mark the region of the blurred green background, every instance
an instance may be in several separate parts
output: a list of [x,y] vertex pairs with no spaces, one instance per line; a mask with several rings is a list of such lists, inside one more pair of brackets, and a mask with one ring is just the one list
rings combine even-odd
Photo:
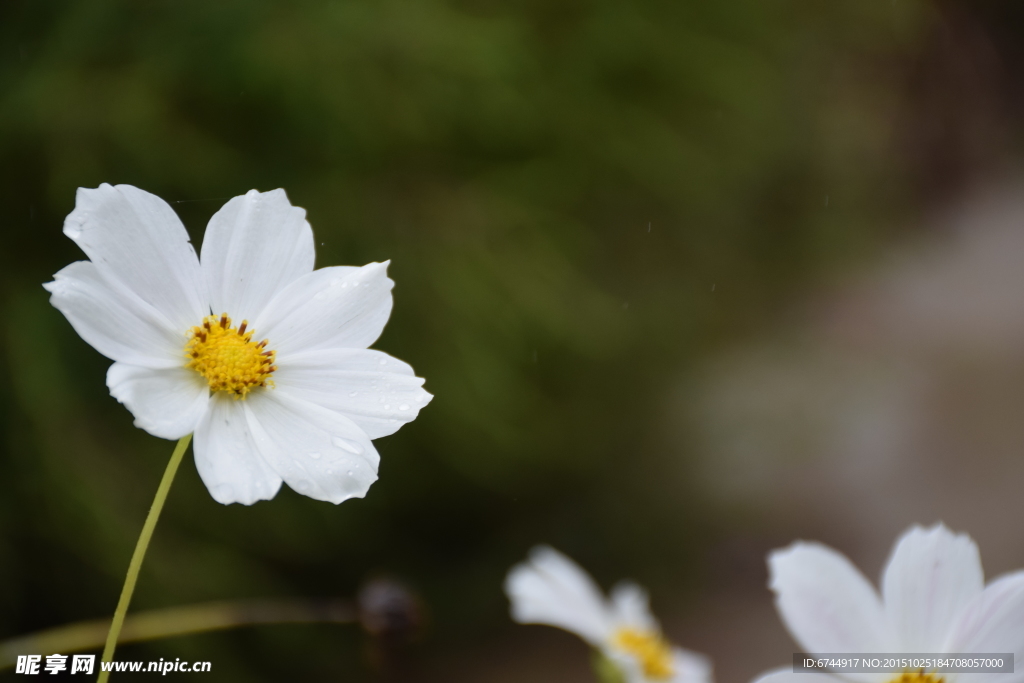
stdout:
[[586,671],[581,647],[510,623],[501,585],[505,572],[537,542],[551,543],[582,562],[605,584],[628,575],[650,586],[659,605],[686,613],[712,581],[722,540],[762,527],[756,507],[712,501],[689,473],[699,448],[667,406],[701,360],[764,329],[786,327],[786,301],[814,283],[828,282],[875,254],[945,196],[1016,157],[1021,8],[1013,2],[935,3],[921,1],[437,0],[236,1],[7,0],[0,5],[0,186],[4,240],[0,250],[0,480],[0,637],[111,613],[139,530],[172,446],[132,427],[130,414],[108,395],[103,379],[109,362],[76,336],[40,286],[81,253],[59,230],[79,187],[128,182],[171,201],[199,244],[208,218],[231,196],[283,186],[314,227],[318,266],[390,260],[396,307],[378,348],[411,363],[436,398],[418,420],[380,442],[381,476],[366,498],[334,507],[283,489],[274,500],[246,508],[213,502],[188,459],[178,476],[141,576],[133,607],[143,609],[225,598],[352,595],[368,576],[397,576],[416,590],[430,610],[429,625],[394,674],[372,663],[363,633],[344,626],[270,626],[122,648],[120,657],[211,659],[216,681],[499,680],[506,643],[553,643],[581,660],[562,680]]

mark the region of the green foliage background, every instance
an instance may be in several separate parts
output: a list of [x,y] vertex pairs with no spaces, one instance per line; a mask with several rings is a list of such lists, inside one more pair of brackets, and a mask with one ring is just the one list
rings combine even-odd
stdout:
[[[4,207],[0,270],[0,449],[0,636],[111,613],[139,527],[172,446],[138,430],[104,387],[107,360],[88,347],[49,304],[40,285],[81,253],[59,232],[79,186],[129,182],[173,202],[199,244],[206,221],[230,196],[282,186],[314,225],[320,266],[392,259],[396,309],[377,347],[411,363],[437,397],[416,422],[379,443],[382,472],[367,498],[335,507],[285,491],[251,508],[214,503],[187,460],[176,483],[142,575],[134,606],[144,608],[231,597],[351,595],[365,577],[381,572],[403,578],[420,592],[433,614],[415,675],[456,681],[460,654],[512,634],[501,584],[505,571],[535,543],[548,542],[574,556],[604,581],[628,574],[668,596],[700,592],[704,552],[736,515],[708,505],[686,476],[694,453],[665,438],[674,417],[664,406],[696,362],[719,347],[778,320],[782,298],[869,252],[918,206],[913,190],[918,169],[898,145],[909,70],[934,25],[935,9],[922,1],[428,0],[245,1],[9,0],[0,6],[0,203]],[[222,681],[373,680],[354,628],[265,627],[124,649],[123,657],[210,659]]]

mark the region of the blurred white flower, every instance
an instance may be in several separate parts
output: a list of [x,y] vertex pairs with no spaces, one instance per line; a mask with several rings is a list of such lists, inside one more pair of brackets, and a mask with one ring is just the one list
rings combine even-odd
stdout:
[[1024,680],[1020,667],[1024,653],[1024,570],[1008,574],[985,585],[977,546],[968,535],[955,534],[940,524],[929,529],[913,526],[898,540],[882,576],[881,596],[844,555],[817,543],[799,542],[769,555],[770,588],[775,592],[777,609],[793,638],[809,653],[1015,653],[1015,674],[982,673],[940,674],[925,671],[896,674],[846,673],[841,676],[822,673],[793,673],[791,668],[763,675],[757,683],[836,683],[842,679],[878,683],[897,681],[904,683],[1009,683]]
[[540,546],[532,549],[528,561],[513,567],[505,581],[505,590],[510,599],[513,619],[520,623],[538,623],[559,627],[579,635],[616,666],[627,683],[708,683],[711,679],[711,666],[705,657],[673,646],[666,641],[655,618],[650,613],[647,592],[635,583],[623,582],[613,589],[610,600],[605,599],[591,577],[569,558],[550,547]]
[[283,190],[234,197],[210,219],[199,259],[180,220],[166,201],[132,186],[103,184],[97,189],[78,189],[75,209],[65,220],[64,231],[90,258],[64,267],[46,287],[53,303],[87,342],[114,362],[106,375],[110,392],[133,413],[136,425],[156,436],[173,440],[194,432],[194,451],[198,472],[217,502],[249,504],[274,497],[283,482],[304,495],[336,503],[364,495],[377,476],[379,457],[370,439],[387,436],[412,419],[431,398],[409,365],[367,347],[377,339],[390,315],[392,282],[386,275],[386,264],[314,269],[314,238],[303,209],[291,206]]

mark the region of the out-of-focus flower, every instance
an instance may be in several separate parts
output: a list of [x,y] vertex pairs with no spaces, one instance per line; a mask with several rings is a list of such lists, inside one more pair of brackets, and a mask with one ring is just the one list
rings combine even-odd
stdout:
[[423,602],[413,590],[401,582],[394,579],[379,577],[369,581],[360,588],[357,598],[359,620],[365,630],[375,637],[398,642],[413,640],[420,634],[426,620],[426,612]]
[[977,546],[968,535],[955,534],[941,524],[928,529],[914,526],[899,538],[881,578],[881,596],[844,555],[817,543],[799,542],[769,555],[770,588],[775,592],[777,609],[793,638],[809,653],[1014,653],[1016,673],[937,673],[919,669],[898,674],[870,673],[794,673],[791,668],[765,674],[757,683],[836,683],[843,680],[910,683],[1008,683],[1022,680],[1020,668],[1024,647],[1024,570],[1008,574],[985,585]]
[[651,615],[646,591],[635,583],[623,582],[614,588],[609,599],[605,598],[590,576],[569,558],[550,547],[540,546],[532,549],[529,560],[512,568],[505,582],[505,590],[510,599],[513,619],[520,623],[538,623],[559,627],[579,635],[615,665],[626,683],[708,683],[711,679],[711,666],[705,657],[673,646],[665,639],[655,618]]
[[290,205],[283,189],[234,197],[210,219],[199,259],[180,220],[166,201],[132,186],[103,184],[97,189],[79,189],[74,210],[65,220],[64,231],[90,258],[64,267],[46,287],[53,303],[87,342],[114,362],[106,377],[111,394],[132,412],[137,426],[160,438],[176,439],[194,432],[194,451],[198,472],[217,502],[249,504],[275,496],[283,481],[303,495],[336,503],[364,495],[377,476],[379,457],[370,439],[389,435],[414,418],[431,397],[409,365],[368,347],[377,339],[390,315],[392,281],[386,276],[386,264],[314,269],[314,238],[303,209]]

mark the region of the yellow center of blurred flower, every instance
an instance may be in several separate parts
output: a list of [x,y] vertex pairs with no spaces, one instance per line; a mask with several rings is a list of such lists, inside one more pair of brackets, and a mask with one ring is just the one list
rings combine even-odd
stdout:
[[903,673],[891,680],[890,683],[944,683],[944,679],[940,676],[922,671],[912,671]]
[[231,319],[224,313],[221,317],[209,316],[205,318],[202,325],[193,327],[188,333],[189,337],[185,350],[188,360],[186,367],[193,369],[207,380],[212,391],[224,391],[236,399],[245,399],[254,388],[267,386],[270,377],[275,370],[275,351],[265,349],[268,341],[252,342],[253,330],[246,331],[247,321],[243,321],[237,329],[233,327]]
[[628,628],[623,628],[616,631],[612,638],[613,645],[636,658],[641,664],[645,676],[651,679],[660,680],[665,680],[670,678],[674,675],[672,650],[670,646],[659,633]]

